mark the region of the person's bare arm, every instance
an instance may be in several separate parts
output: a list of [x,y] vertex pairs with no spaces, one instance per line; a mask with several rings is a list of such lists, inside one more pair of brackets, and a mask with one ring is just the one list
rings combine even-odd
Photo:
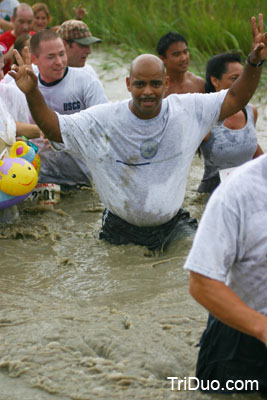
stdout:
[[62,139],[57,116],[55,112],[47,106],[43,97],[38,88],[38,80],[32,69],[31,64],[29,49],[27,48],[25,53],[24,60],[16,50],[14,50],[14,54],[19,65],[13,65],[12,70],[8,72],[15,80],[18,87],[25,94],[33,119],[48,139],[58,142],[62,142]]
[[10,21],[6,21],[5,19],[1,18],[0,19],[0,28],[4,31],[12,30],[13,28],[14,27],[12,22]]
[[[262,67],[251,66],[248,62],[241,75],[234,83],[229,90],[224,100],[221,110],[219,120],[222,120],[234,114],[245,106],[249,101],[253,95],[258,85],[260,79]],[[267,34],[264,30],[263,15],[259,13],[258,22],[258,28],[257,26],[255,17],[251,17],[251,24],[253,39],[253,43],[252,50],[249,56],[250,63],[257,64],[267,56]]]
[[41,131],[37,125],[33,124],[26,123],[17,121],[16,124],[16,136],[24,136],[29,139],[39,138],[41,133]]
[[253,156],[253,159],[256,158],[261,155],[264,154],[264,153],[260,145],[258,143],[256,151]]
[[206,277],[205,276],[191,271],[190,274],[190,294],[215,317],[233,328],[247,334],[255,337],[267,345],[267,317],[249,307],[227,286],[222,282]]

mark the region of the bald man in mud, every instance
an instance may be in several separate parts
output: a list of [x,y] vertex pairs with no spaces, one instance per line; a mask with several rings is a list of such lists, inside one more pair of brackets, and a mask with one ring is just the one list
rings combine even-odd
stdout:
[[132,98],[121,102],[98,105],[72,115],[60,115],[51,110],[46,104],[37,86],[37,78],[31,69],[29,55],[24,60],[16,53],[18,64],[10,74],[16,81],[18,87],[25,93],[33,118],[50,141],[55,150],[63,150],[77,155],[87,163],[93,177],[94,184],[105,207],[100,234],[100,238],[117,245],[131,243],[146,246],[151,250],[164,250],[168,244],[182,234],[189,234],[195,231],[197,224],[182,208],[189,169],[196,150],[205,136],[216,123],[235,113],[246,105],[257,88],[261,73],[261,65],[267,54],[267,36],[263,30],[263,15],[259,14],[258,27],[254,16],[251,20],[253,39],[253,45],[243,72],[229,90],[206,94],[199,93],[179,95],[173,94],[163,99],[168,83],[163,62],[157,56],[145,54],[138,57],[131,63],[130,76],[126,78],[126,84]]

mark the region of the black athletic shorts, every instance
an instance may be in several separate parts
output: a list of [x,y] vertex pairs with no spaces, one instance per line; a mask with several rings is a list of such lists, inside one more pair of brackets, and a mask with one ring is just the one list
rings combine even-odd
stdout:
[[[248,393],[256,392],[267,393],[267,351],[266,347],[262,342],[255,338],[240,332],[222,323],[211,315],[209,316],[207,327],[202,336],[200,342],[200,349],[197,363],[196,376],[201,382],[198,389],[210,392],[216,392],[221,394]],[[211,381],[218,381],[221,385],[212,385],[218,390],[211,390]],[[254,381],[252,385],[249,381]]]
[[194,234],[197,228],[197,220],[190,218],[189,212],[180,209],[176,215],[171,220],[164,224],[153,227],[139,227],[129,223],[107,210],[104,211],[102,221],[102,228],[98,237],[107,241],[112,244],[118,245],[132,243],[148,247],[149,250],[165,250],[170,243],[181,236],[188,236]]
[[197,190],[198,190],[199,193],[212,193],[217,187],[221,182],[220,177],[218,172],[214,177],[207,179],[202,179],[202,180]]

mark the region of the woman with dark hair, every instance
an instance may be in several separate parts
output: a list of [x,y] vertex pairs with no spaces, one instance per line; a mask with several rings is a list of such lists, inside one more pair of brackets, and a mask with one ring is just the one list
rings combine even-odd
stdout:
[[[245,108],[232,116],[226,119],[222,124],[218,124],[204,139],[200,147],[201,153],[204,158],[204,174],[201,182],[198,188],[198,192],[203,193],[212,193],[215,188],[219,185],[220,181],[219,171],[227,168],[236,167],[264,153],[257,142],[255,126],[258,114],[256,108],[249,103]],[[237,54],[227,53],[223,53],[212,57],[208,62],[206,69],[205,93],[216,92],[221,90],[230,88],[232,84],[239,76],[243,69],[240,56]]]

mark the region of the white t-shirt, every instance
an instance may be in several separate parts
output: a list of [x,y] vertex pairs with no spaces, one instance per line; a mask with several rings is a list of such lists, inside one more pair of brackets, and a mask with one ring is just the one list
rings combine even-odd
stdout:
[[267,156],[263,155],[254,160],[248,162],[237,168],[215,191],[209,200],[194,239],[193,245],[186,262],[184,268],[225,283],[250,307],[267,315],[267,292],[266,288],[267,274]]
[[4,100],[0,95],[0,160],[4,157],[8,156],[8,153],[11,147],[15,142],[16,138],[16,125],[14,120],[12,116],[9,112],[4,102]]
[[[62,80],[55,84],[47,84],[39,78],[38,83],[39,88],[48,106],[54,110],[62,114],[73,114],[92,106],[98,104],[104,103],[108,101],[101,83],[97,78],[82,68],[76,68],[68,67],[67,73]],[[71,155],[64,152],[60,153],[55,153],[52,149],[47,147],[46,140],[42,139],[38,139],[34,141],[38,146],[41,159],[41,169],[39,179],[39,183],[53,183],[69,185],[90,185],[91,176],[89,168],[81,158],[76,156]],[[70,130],[69,134],[74,134]]]
[[[20,4],[19,1],[15,0],[2,0],[4,1],[0,2],[0,18],[1,18],[7,21],[11,21],[11,18],[13,14],[14,8],[18,6]],[[0,33],[2,33],[4,31],[0,29]]]
[[3,101],[7,109],[14,119],[16,121],[24,122],[29,124],[29,111],[27,102],[25,96],[16,85],[12,84],[4,83],[0,82],[0,97]]
[[[222,91],[217,93],[207,94],[197,94],[171,95],[164,99],[160,114],[154,118],[145,120],[137,118],[129,109],[129,101],[108,104],[94,107],[71,116],[64,116],[58,115],[62,137],[67,151],[76,153],[86,162],[92,174],[95,185],[103,203],[111,212],[132,224],[139,226],[154,226],[162,224],[168,221],[177,213],[183,202],[189,169],[196,150],[203,138],[218,120],[222,103],[227,91]],[[54,143],[55,148],[60,149],[59,145]]]
[[99,79],[98,75],[94,68],[89,64],[85,64],[84,67],[79,67],[85,70],[89,73],[90,73],[92,77]]

